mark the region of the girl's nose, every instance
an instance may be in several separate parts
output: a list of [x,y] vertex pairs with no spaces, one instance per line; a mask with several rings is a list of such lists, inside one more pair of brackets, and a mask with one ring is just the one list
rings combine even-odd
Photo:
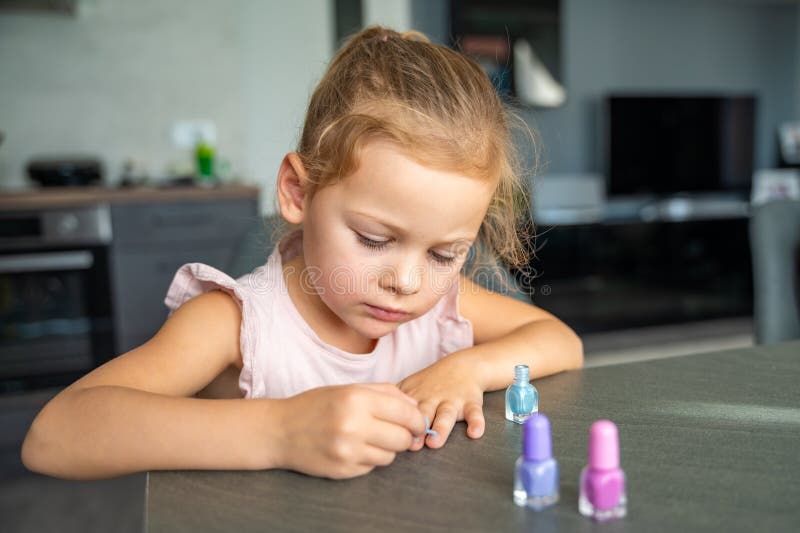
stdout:
[[397,293],[405,295],[409,295],[417,293],[420,289],[425,268],[412,261],[396,262],[382,277],[382,288]]

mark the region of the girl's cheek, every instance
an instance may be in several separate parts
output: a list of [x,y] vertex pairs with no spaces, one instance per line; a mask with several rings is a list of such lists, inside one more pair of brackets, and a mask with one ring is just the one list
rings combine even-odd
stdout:
[[443,296],[449,292],[454,284],[457,283],[457,279],[458,270],[454,274],[448,270],[446,271],[440,271],[432,270],[429,282],[430,289],[435,296],[439,297]]

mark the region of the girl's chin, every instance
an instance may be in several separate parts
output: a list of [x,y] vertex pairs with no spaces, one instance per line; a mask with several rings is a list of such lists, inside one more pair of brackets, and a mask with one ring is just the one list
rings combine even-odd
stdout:
[[340,319],[355,333],[362,338],[374,340],[394,332],[403,322],[382,320],[360,310],[353,312],[349,309],[345,309],[343,313],[335,312]]
[[376,339],[391,333],[401,324],[397,322],[391,322],[381,321],[371,317],[366,317],[361,320],[360,319],[358,324],[354,325],[353,329],[365,338]]

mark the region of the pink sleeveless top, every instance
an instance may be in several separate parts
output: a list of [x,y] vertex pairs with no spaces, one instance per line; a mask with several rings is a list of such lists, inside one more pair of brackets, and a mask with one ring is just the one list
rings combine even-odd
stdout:
[[295,395],[315,387],[363,382],[397,382],[439,360],[449,353],[473,346],[472,324],[458,313],[459,284],[455,284],[427,314],[400,325],[394,332],[379,339],[373,351],[367,354],[355,354],[344,351],[321,340],[301,315],[290,298],[283,276],[282,264],[297,255],[301,249],[302,233],[298,231],[290,235],[275,246],[266,264],[235,280],[219,270],[201,263],[185,264],[177,271],[164,300],[171,313],[191,298],[211,290],[222,290],[235,299],[241,308],[240,346],[243,364],[239,379],[239,387],[244,398],[281,398]]

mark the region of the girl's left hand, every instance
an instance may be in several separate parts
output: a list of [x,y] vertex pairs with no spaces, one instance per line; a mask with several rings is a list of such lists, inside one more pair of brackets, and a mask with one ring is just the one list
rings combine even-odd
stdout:
[[399,389],[417,400],[420,411],[432,422],[431,429],[436,431],[438,435],[426,435],[414,439],[409,450],[416,451],[426,445],[431,448],[439,448],[444,445],[457,421],[465,420],[467,424],[467,436],[478,439],[484,434],[485,424],[482,408],[484,392],[477,379],[475,366],[466,358],[456,351],[430,366],[406,378],[398,384]]

